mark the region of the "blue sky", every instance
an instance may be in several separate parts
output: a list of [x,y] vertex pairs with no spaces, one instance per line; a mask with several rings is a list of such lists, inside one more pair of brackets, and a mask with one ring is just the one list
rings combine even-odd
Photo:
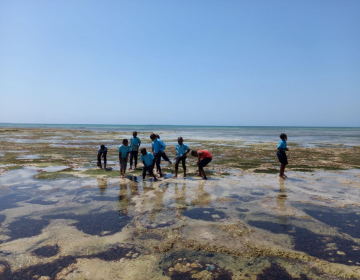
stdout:
[[0,5],[0,91],[1,99],[0,122],[27,123],[50,123],[228,125],[319,126],[360,126],[360,0],[337,1],[328,0],[320,1],[229,1],[196,0],[168,1],[95,1],[87,0],[19,1],[1,0]]

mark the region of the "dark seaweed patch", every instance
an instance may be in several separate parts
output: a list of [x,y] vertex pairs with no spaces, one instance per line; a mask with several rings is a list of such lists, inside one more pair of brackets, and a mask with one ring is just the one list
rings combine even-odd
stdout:
[[251,194],[254,195],[260,196],[265,195],[265,193],[261,191],[252,191]]
[[355,238],[360,238],[360,215],[355,212],[342,213],[337,208],[337,211],[323,207],[319,206],[311,209],[303,209],[307,214],[320,221],[332,227],[336,227],[340,231],[345,233]]
[[8,235],[10,236],[10,240],[6,240],[8,241],[17,239],[22,238],[26,238],[34,236],[41,234],[42,230],[49,224],[49,221],[44,219],[38,220],[33,219],[26,217],[21,217],[21,218],[9,224],[8,229],[10,232]]
[[74,224],[78,230],[82,231],[87,234],[94,235],[98,235],[105,236],[114,234],[120,231],[129,223],[131,219],[127,216],[121,212],[115,211],[109,211],[103,212],[93,211],[87,214],[78,215],[72,214],[64,214],[50,215],[44,216],[44,218],[55,219],[68,219],[77,220]]
[[19,207],[17,205],[18,201],[19,202],[25,201],[31,198],[30,196],[14,194],[10,194],[8,195],[0,196],[0,211],[6,210],[7,209]]
[[45,205],[52,205],[57,203],[59,201],[50,201],[39,199],[32,199],[34,200],[26,201],[26,203],[34,204]]
[[33,251],[32,253],[37,256],[42,257],[50,257],[54,256],[58,254],[60,250],[57,244],[52,246],[50,245],[43,246]]
[[[192,219],[195,219],[209,221],[218,221],[219,219],[223,219],[227,218],[227,216],[224,212],[216,210],[213,208],[195,208],[193,209],[184,211],[182,214],[183,215],[188,217]],[[220,217],[213,217],[213,215],[217,215]]]
[[257,275],[257,280],[280,280],[278,279],[285,280],[306,280],[308,279],[306,275],[302,274],[301,273],[300,278],[295,278],[290,275],[286,270],[286,269],[275,263],[272,263],[270,267],[264,269],[261,274]]
[[232,272],[219,267],[217,265],[210,262],[206,264],[207,263],[197,261],[193,261],[187,259],[182,260],[178,260],[174,261],[172,265],[164,273],[171,278],[169,279],[176,280],[204,279],[223,280],[231,280],[233,275]]
[[55,279],[56,276],[62,269],[67,267],[72,264],[77,262],[77,258],[85,258],[89,259],[98,258],[107,261],[120,260],[118,259],[125,258],[129,259],[133,258],[133,254],[140,254],[131,246],[119,246],[115,247],[111,247],[105,251],[90,255],[68,256],[61,257],[49,263],[43,263],[28,267],[24,269],[19,270],[12,272],[10,267],[8,263],[0,260],[0,264],[5,265],[5,270],[0,276],[0,280],[6,280],[10,279],[14,280],[33,279],[37,279],[41,276],[47,276],[51,279]]
[[174,224],[176,223],[173,221],[169,221],[165,223],[155,223],[144,226],[144,227],[148,229],[163,228],[169,227],[173,225]]
[[360,245],[352,241],[340,238],[341,237],[333,236],[319,235],[307,229],[290,225],[276,223],[264,221],[248,221],[249,225],[259,228],[278,234],[288,234],[293,238],[294,248],[295,250],[304,252],[312,256],[332,262],[347,264],[355,264],[356,262],[360,263],[360,256],[359,251],[355,250]]
[[250,196],[243,196],[237,199],[243,202],[250,202],[255,200],[258,199]]
[[249,212],[249,210],[245,208],[236,208],[237,211],[242,212]]

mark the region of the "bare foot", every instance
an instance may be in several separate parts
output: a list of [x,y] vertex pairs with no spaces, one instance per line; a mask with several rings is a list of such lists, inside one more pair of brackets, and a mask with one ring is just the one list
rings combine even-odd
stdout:
[[207,177],[203,177],[204,181],[205,180],[209,179]]
[[129,170],[132,170],[132,167],[130,167]]
[[173,178],[177,178],[179,176],[175,175],[174,174]]
[[183,177],[186,178],[186,174],[184,174]]
[[200,174],[198,175],[195,176],[197,177],[202,177],[202,175]]
[[172,163],[169,159],[169,163],[171,166]]
[[158,178],[164,177],[163,176],[163,174],[161,173],[159,173]]
[[286,178],[289,178],[284,174],[283,176]]
[[285,180],[287,178],[283,175],[279,175],[280,178]]
[[122,175],[121,174],[121,178],[124,178],[126,176]]

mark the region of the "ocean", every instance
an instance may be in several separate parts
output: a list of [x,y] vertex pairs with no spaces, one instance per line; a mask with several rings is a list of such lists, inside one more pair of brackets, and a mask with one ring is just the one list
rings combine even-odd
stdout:
[[160,133],[163,139],[168,140],[175,140],[179,135],[188,140],[234,141],[248,143],[279,142],[279,133],[286,133],[288,136],[288,142],[310,147],[325,144],[331,145],[356,146],[360,145],[360,127],[317,127],[263,126],[211,126],[167,125],[120,125],[98,124],[24,124],[0,123],[0,128],[5,129],[11,128],[54,129],[86,130],[95,131],[108,131],[131,132],[135,130],[139,132]]

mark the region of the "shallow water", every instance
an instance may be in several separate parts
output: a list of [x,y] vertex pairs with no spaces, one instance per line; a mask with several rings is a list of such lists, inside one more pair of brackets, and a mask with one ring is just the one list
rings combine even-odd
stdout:
[[[53,180],[37,180],[38,168],[26,167],[16,170],[11,170],[0,175],[0,268],[4,271],[0,279],[37,279],[41,276],[48,276],[52,279],[75,279],[79,277],[95,279],[118,279],[119,272],[125,279],[341,279],[343,274],[353,279],[360,279],[360,202],[360,184],[359,171],[301,173],[288,172],[289,180],[279,181],[276,175],[260,174],[244,174],[231,170],[225,178],[211,178],[207,181],[192,178],[184,179],[164,179],[158,182],[148,181],[136,176],[121,180],[117,178],[69,178]],[[50,172],[61,172],[69,166],[54,166],[41,169]]]

